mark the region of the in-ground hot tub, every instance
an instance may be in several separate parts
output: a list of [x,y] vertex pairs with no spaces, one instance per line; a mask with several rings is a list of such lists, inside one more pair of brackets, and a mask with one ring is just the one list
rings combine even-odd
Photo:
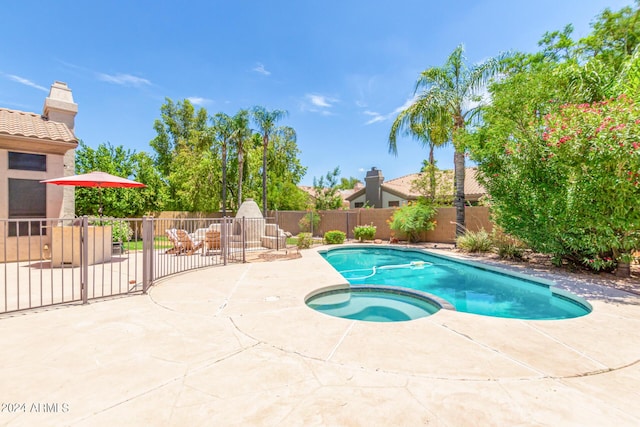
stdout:
[[315,310],[328,315],[349,319],[376,322],[392,322],[407,321],[422,318],[435,313],[442,308],[453,309],[453,307],[445,301],[422,292],[397,287],[375,286],[352,286],[325,290],[320,290],[307,297],[306,304]]

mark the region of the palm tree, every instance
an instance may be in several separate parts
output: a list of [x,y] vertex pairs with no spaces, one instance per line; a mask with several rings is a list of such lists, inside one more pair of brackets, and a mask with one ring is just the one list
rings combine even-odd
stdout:
[[[479,93],[493,77],[503,70],[503,55],[470,67],[466,66],[463,45],[459,45],[450,55],[443,66],[428,68],[421,73],[415,87],[416,98],[412,104],[400,113],[397,119],[399,129],[403,127],[411,134],[415,134],[416,130],[411,128],[412,122],[423,123],[429,130],[441,127],[433,121],[445,123],[446,134],[454,145],[454,177],[455,192],[454,205],[456,209],[456,236],[464,233],[465,217],[464,213],[465,199],[464,191],[465,161],[464,150],[460,138],[468,123],[479,113],[482,106]],[[389,148],[392,153],[397,151],[395,141],[390,138]],[[403,115],[409,117],[404,120]]]
[[249,126],[249,111],[245,109],[241,109],[233,116],[232,121],[233,134],[232,135],[231,141],[237,153],[238,165],[237,205],[238,209],[242,202],[242,192],[244,169],[245,156],[248,150],[247,142],[251,138],[252,132]]
[[261,106],[254,106],[251,111],[254,120],[262,137],[263,153],[262,180],[262,193],[263,215],[267,217],[267,187],[266,183],[267,179],[267,158],[269,139],[276,130],[276,122],[287,116],[288,112],[284,110],[275,110],[269,111]]
[[[441,147],[447,144],[450,138],[448,124],[450,120],[446,110],[440,108],[436,105],[425,105],[417,103],[413,103],[407,108],[399,113],[392,126],[389,137],[389,152],[397,156],[397,138],[400,133],[406,136],[412,136],[416,139],[424,146],[429,146],[429,155],[428,162],[423,170],[429,172],[429,195],[432,202],[435,198],[436,190],[435,165],[434,151],[436,147]],[[426,109],[423,107],[430,107]]]
[[217,140],[219,141],[221,148],[222,174],[222,206],[223,216],[226,216],[226,211],[227,199],[226,195],[227,185],[226,181],[227,175],[226,171],[227,161],[227,149],[234,132],[232,120],[233,119],[226,114],[221,112],[212,117],[211,119],[213,123],[213,131]]

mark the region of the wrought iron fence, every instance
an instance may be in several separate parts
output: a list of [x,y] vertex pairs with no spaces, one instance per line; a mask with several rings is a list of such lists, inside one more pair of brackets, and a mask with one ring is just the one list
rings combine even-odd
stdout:
[[120,295],[143,293],[158,279],[189,270],[246,261],[248,253],[269,249],[283,249],[286,245],[286,237],[272,218],[235,218],[157,219],[150,217],[138,219],[92,218],[83,217],[71,219],[20,219],[0,220],[0,313],[4,313],[68,303],[86,303],[90,300]]

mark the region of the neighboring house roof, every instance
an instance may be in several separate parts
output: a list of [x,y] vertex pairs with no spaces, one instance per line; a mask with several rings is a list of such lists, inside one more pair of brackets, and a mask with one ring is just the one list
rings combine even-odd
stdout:
[[[414,181],[422,176],[424,173],[414,173],[383,182],[381,185],[382,190],[408,200],[416,200],[420,195],[414,188]],[[465,168],[465,196],[470,199],[476,199],[485,194],[486,190],[478,182],[476,178],[477,168]],[[445,175],[450,175],[450,181],[441,179],[437,182],[450,182],[453,186],[453,170],[443,170],[435,172],[436,174]],[[346,198],[349,202],[365,194],[366,189],[362,188]],[[446,190],[441,190],[440,193],[446,194]]]
[[2,108],[0,108],[0,137],[4,135],[16,137],[36,138],[37,139],[73,143],[77,143],[77,139],[73,133],[66,124],[58,122],[50,121],[46,118],[38,114]]
[[[349,198],[353,193],[359,191],[363,187],[362,184],[356,186],[354,189],[342,190],[338,190],[338,192],[343,201],[343,205],[347,207],[349,206]],[[316,193],[314,187],[310,186],[299,185],[298,188],[307,193],[311,199],[311,200],[315,201],[316,197]]]
[[306,193],[307,193],[314,201],[316,197],[314,188],[310,186],[298,185],[298,188]]

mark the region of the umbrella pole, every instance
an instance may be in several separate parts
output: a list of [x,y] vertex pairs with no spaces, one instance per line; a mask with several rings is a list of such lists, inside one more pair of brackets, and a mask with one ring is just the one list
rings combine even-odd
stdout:
[[102,188],[103,187],[99,186],[99,206],[98,213],[101,218],[103,214],[102,191]]

